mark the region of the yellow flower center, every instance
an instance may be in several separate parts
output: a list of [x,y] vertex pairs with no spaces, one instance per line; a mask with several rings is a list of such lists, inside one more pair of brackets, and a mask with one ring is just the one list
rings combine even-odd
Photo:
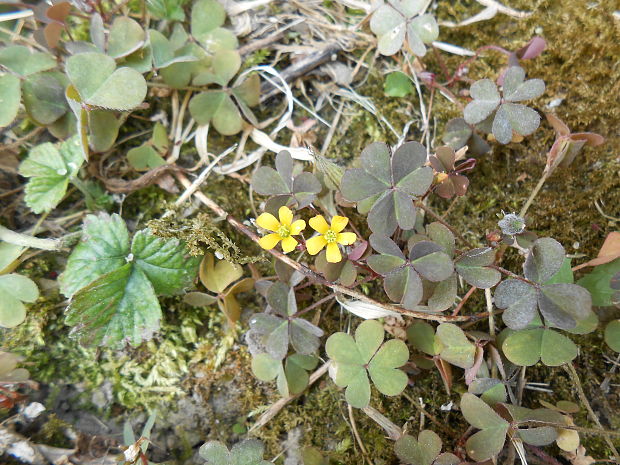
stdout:
[[324,238],[328,244],[331,243],[335,243],[337,240],[337,233],[330,229],[324,234]]
[[277,231],[277,233],[282,239],[287,238],[290,236],[290,227],[285,225],[280,225],[280,226]]

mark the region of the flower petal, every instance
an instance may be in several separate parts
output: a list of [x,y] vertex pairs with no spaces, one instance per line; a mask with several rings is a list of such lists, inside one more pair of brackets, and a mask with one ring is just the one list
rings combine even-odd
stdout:
[[327,241],[325,239],[322,235],[318,235],[311,238],[306,241],[306,246],[307,250],[310,255],[316,255],[327,245]]
[[331,224],[331,228],[334,232],[338,233],[342,231],[346,226],[347,225],[349,220],[347,217],[339,216],[334,216],[332,219]]
[[325,219],[322,215],[317,215],[309,220],[309,224],[313,229],[321,234],[325,234],[329,228],[329,226]]
[[290,234],[292,235],[296,235],[300,234],[301,231],[305,229],[306,225],[305,221],[303,220],[295,220],[291,225],[290,230]]
[[292,222],[293,218],[293,214],[291,210],[287,207],[282,205],[279,209],[278,213],[280,221],[282,225],[290,226]]
[[342,259],[341,253],[337,244],[338,243],[331,243],[327,245],[327,249],[326,258],[329,263],[337,263],[341,261]]
[[272,214],[268,213],[262,213],[256,220],[256,224],[260,227],[274,232],[277,231],[280,226],[279,222]]
[[338,234],[337,241],[340,244],[346,245],[350,245],[354,243],[356,241],[357,237],[356,233],[350,232],[346,232]]
[[259,244],[263,249],[268,250],[273,249],[281,239],[279,235],[274,233],[273,234],[269,234],[259,239]]
[[295,249],[296,245],[297,246],[298,242],[297,240],[290,236],[282,240],[282,249],[284,253],[286,253],[290,252]]

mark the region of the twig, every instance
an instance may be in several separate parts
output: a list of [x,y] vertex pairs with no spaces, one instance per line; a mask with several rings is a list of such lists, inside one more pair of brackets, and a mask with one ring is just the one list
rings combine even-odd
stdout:
[[410,401],[413,406],[417,409],[437,427],[450,435],[458,435],[457,431],[451,428],[447,423],[443,423],[439,421],[436,417],[426,410],[420,403],[416,402],[412,397],[405,393],[403,393],[403,396]]
[[474,286],[472,286],[461,300],[457,306],[452,313],[453,316],[457,316],[464,305],[471,296],[478,288]]
[[[280,399],[270,406],[268,410],[264,412],[254,425],[249,430],[250,433],[264,426],[273,418],[289,403],[301,395],[300,393],[296,395],[293,395]],[[309,376],[308,388],[327,372],[330,362],[327,362]]]
[[581,426],[562,424],[557,423],[535,420],[526,420],[528,421],[518,422],[516,426],[530,426],[534,427],[543,426],[551,426],[560,429],[565,429],[572,430],[586,434],[620,437],[620,431],[613,431],[604,429],[581,427]]
[[235,150],[237,144],[234,144],[223,152],[213,160],[213,162],[206,167],[195,180],[176,201],[174,205],[179,205],[186,201],[200,186],[206,179],[214,167],[226,156]]
[[487,7],[491,7],[496,8],[498,12],[505,14],[512,17],[519,18],[526,18],[532,15],[532,12],[521,11],[510,8],[505,6],[494,0],[475,0],[480,4]]
[[[460,316],[443,315],[431,314],[419,311],[410,310],[391,304],[387,304],[376,301],[363,293],[338,284],[332,283],[327,280],[322,276],[309,268],[299,263],[285,254],[275,249],[266,251],[279,260],[312,279],[317,283],[330,288],[334,291],[341,293],[386,310],[421,319],[442,322],[456,322],[475,321],[489,317],[487,312],[472,315]],[[202,203],[210,209],[219,217],[226,218],[229,224],[258,244],[260,238],[255,232],[228,213],[202,192],[198,191],[194,194]],[[192,184],[185,175],[179,172],[173,174],[186,189]]]
[[[487,311],[489,314],[488,320],[489,322],[489,334],[494,341],[495,339],[495,324],[493,310],[493,305],[491,291],[490,289],[485,289],[485,299]],[[497,378],[497,366],[494,362],[492,365],[492,369],[491,373],[493,378]]]
[[501,273],[511,277],[512,278],[520,280],[529,284],[535,287],[539,287],[540,286],[536,283],[514,273],[499,266],[495,265],[490,265],[487,267],[494,269],[495,269]]
[[542,175],[538,183],[532,191],[529,197],[521,210],[519,216],[524,217],[532,203],[547,179],[549,174],[546,170]]
[[[310,71],[326,62],[331,60],[333,55],[341,51],[342,51],[342,46],[335,42],[330,42],[323,48],[311,54],[305,58],[296,62],[282,71],[280,74],[285,81],[289,82],[308,73]],[[276,95],[279,91],[272,86],[267,84],[262,86],[261,93],[263,95],[261,98],[261,103]]]
[[353,413],[353,409],[351,405],[348,405],[348,413],[351,426],[354,436],[366,461],[369,465],[373,465],[368,456],[368,452],[365,447],[357,429],[355,419]]
[[300,18],[292,22],[277,30],[271,34],[261,39],[253,40],[238,49],[239,54],[243,56],[247,55],[257,50],[259,50],[281,39],[284,35],[287,30],[305,21],[305,18]]
[[375,409],[373,407],[367,406],[361,410],[386,431],[390,439],[395,441],[399,439],[403,434],[402,429],[392,422],[387,418]]
[[567,363],[563,367],[568,374],[575,385],[579,398],[586,408],[592,421],[602,430],[604,430],[599,433],[602,434],[607,444],[614,455],[615,460],[620,461],[620,455],[609,437],[612,436],[620,437],[620,432],[615,432],[605,431],[602,426],[598,417],[592,408],[585,394],[577,373],[575,369],[571,363]]

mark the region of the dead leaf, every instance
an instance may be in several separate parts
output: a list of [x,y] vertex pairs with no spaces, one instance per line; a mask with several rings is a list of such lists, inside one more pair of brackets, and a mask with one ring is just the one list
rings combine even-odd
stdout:
[[573,272],[588,266],[596,266],[608,263],[620,257],[620,232],[615,231],[608,234],[596,258],[572,268]]
[[586,450],[584,446],[579,446],[575,454],[571,452],[562,454],[565,457],[570,461],[572,465],[591,465],[597,461],[590,456],[586,456]]

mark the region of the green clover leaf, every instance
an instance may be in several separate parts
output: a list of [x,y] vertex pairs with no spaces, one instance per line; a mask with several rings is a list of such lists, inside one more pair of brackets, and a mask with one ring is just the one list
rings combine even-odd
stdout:
[[520,101],[534,99],[543,94],[545,90],[545,83],[540,79],[532,79],[525,81],[525,71],[519,65],[508,68],[504,76],[502,92],[502,97],[495,83],[489,79],[484,79],[477,81],[471,86],[470,93],[473,100],[465,107],[464,114],[465,121],[470,124],[477,124],[487,120],[492,122],[491,131],[499,143],[506,144],[512,140],[513,131],[523,136],[532,134],[538,127],[540,123],[540,115],[534,110],[524,105],[515,103]]
[[390,0],[378,8],[371,17],[370,26],[372,31],[378,38],[378,51],[384,55],[393,55],[401,49],[405,40],[414,54],[423,57],[426,53],[425,44],[429,44],[438,38],[439,30],[435,18],[429,14],[421,14],[426,3],[419,0],[408,0],[400,1]]
[[565,336],[550,329],[542,328],[534,328],[517,331],[506,330],[507,334],[502,344],[502,349],[506,357],[513,363],[520,366],[531,366],[536,364],[539,360],[548,366],[559,366],[571,361],[577,356],[578,350],[576,345],[569,339]]
[[550,238],[541,238],[536,240],[528,253],[524,267],[525,277],[535,284],[516,279],[508,279],[500,283],[495,290],[495,303],[498,308],[506,310],[502,316],[505,324],[510,328],[516,330],[526,328],[538,314],[537,309],[544,319],[546,324],[562,329],[569,330],[576,327],[579,322],[589,317],[591,313],[592,299],[589,292],[580,285],[562,282],[554,282],[550,280],[560,271],[565,261],[565,252],[561,244]]
[[263,345],[267,353],[276,360],[282,360],[286,355],[290,344],[299,354],[308,355],[315,353],[319,346],[319,339],[323,334],[322,330],[305,319],[294,316],[297,311],[294,289],[281,282],[276,282],[269,287],[266,294],[268,304],[273,313],[260,313],[253,315],[250,321],[250,328],[259,343]]
[[230,451],[225,445],[218,441],[210,441],[202,445],[199,450],[199,455],[204,459],[208,465],[269,465],[272,463],[263,460],[264,446],[260,441],[252,439],[247,439],[242,442],[235,444]]
[[368,224],[372,232],[391,237],[397,226],[404,230],[412,230],[415,224],[416,210],[412,201],[426,192],[433,180],[433,169],[425,165],[427,153],[424,146],[416,142],[409,142],[402,145],[392,155],[388,146],[383,143],[375,142],[366,147],[361,154],[361,168],[346,170],[341,181],[341,190],[344,198],[352,202],[358,202],[358,210],[362,213],[368,213]]
[[18,325],[24,321],[26,314],[26,309],[23,302],[32,303],[39,297],[39,292],[35,283],[27,277],[16,273],[11,273],[0,276],[0,327],[12,328]]
[[355,338],[345,333],[339,332],[332,335],[326,342],[326,351],[333,364],[331,375],[338,387],[346,387],[345,398],[350,405],[357,408],[363,408],[369,405],[370,397],[370,385],[368,374],[379,391],[387,396],[393,396],[402,392],[407,384],[407,375],[402,371],[398,369],[407,362],[409,355],[408,350],[404,342],[396,339],[383,343],[384,337],[384,331],[382,325],[374,320],[367,320],[360,324],[355,333]]
[[265,210],[275,214],[280,206],[294,202],[297,208],[302,208],[311,204],[322,190],[321,184],[314,174],[307,172],[294,174],[294,160],[288,151],[281,151],[276,155],[275,164],[276,169],[266,166],[261,166],[254,174],[251,182],[253,190],[262,195],[273,196],[266,204]]
[[315,369],[318,363],[318,358],[310,355],[296,354],[289,355],[284,362],[282,360],[274,358],[266,353],[259,353],[253,357],[251,366],[253,372],[258,379],[262,381],[271,381],[277,378],[277,386],[278,390],[283,397],[287,397],[301,393],[309,385],[309,371]]
[[467,393],[462,396],[460,405],[462,413],[466,420],[474,427],[481,430],[470,437],[466,443],[466,449],[469,456],[473,459],[480,462],[487,460],[499,454],[504,446],[506,435],[510,426],[508,422],[501,417],[489,406],[482,400],[470,393]]
[[137,71],[128,67],[117,68],[114,59],[104,54],[94,52],[78,53],[68,58],[66,62],[65,70],[71,82],[77,91],[83,103],[91,106],[120,111],[130,110],[141,104],[145,97],[147,92],[146,82],[143,76]]
[[371,269],[384,277],[384,288],[386,293],[393,301],[401,303],[405,308],[414,309],[422,299],[424,292],[422,278],[433,283],[439,283],[433,296],[437,300],[431,304],[436,307],[443,307],[439,300],[451,295],[451,286],[454,267],[451,259],[443,246],[430,241],[420,241],[412,246],[407,259],[395,242],[385,236],[374,234],[370,237],[371,246],[381,254],[368,257],[367,262]]

